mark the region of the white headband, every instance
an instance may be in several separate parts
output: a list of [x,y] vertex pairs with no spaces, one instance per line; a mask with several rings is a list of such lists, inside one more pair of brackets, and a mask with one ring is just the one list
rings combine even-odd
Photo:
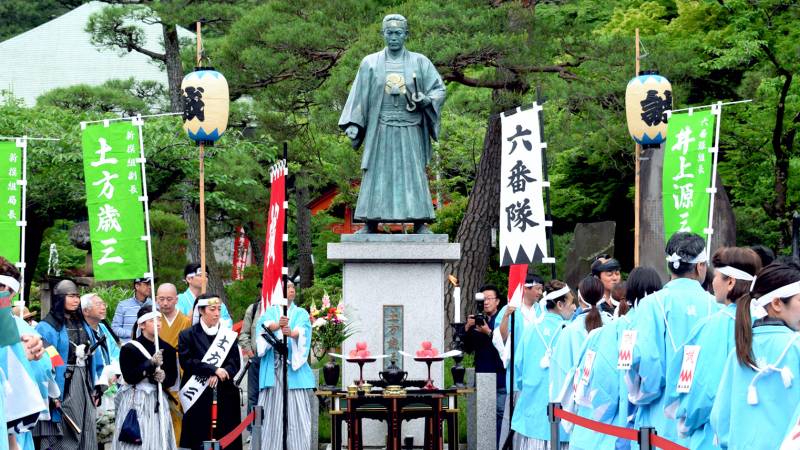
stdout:
[[723,266],[718,268],[717,267],[717,271],[722,274],[738,280],[749,281],[750,283],[750,289],[752,292],[753,287],[756,283],[756,275],[751,275],[743,270],[740,270],[735,267],[727,266]]
[[706,262],[708,261],[708,257],[705,248],[696,256],[690,260],[684,260],[681,256],[676,253],[666,256],[666,261],[672,263],[673,268],[678,269],[681,262],[685,262],[691,264],[696,264]]
[[752,281],[756,278],[754,276],[744,271],[731,266],[723,266],[716,269],[718,271],[723,274],[727,276],[739,280],[748,281]]
[[584,304],[588,305],[589,309],[592,309],[596,306],[589,303],[585,301],[580,292],[580,290],[577,291],[578,296],[581,306]]
[[212,298],[202,299],[197,301],[197,305],[193,308],[192,319],[192,324],[194,325],[200,321],[200,317],[199,308],[211,305],[221,305],[221,301],[217,296]]
[[549,300],[553,300],[560,297],[565,295],[570,292],[570,287],[565,285],[564,287],[554,291],[546,293],[542,300],[546,301]]
[[137,319],[137,324],[141,325],[147,321],[156,319],[161,317],[161,313],[158,311],[152,311],[143,315]]
[[197,306],[200,307],[219,305],[221,304],[221,300],[217,297],[213,297],[213,298],[202,299],[197,302]]
[[195,272],[187,274],[185,277],[188,278],[192,278],[196,276],[202,276],[203,274],[202,268],[198,268]]
[[19,292],[20,286],[19,281],[12,277],[4,275],[0,275],[0,283],[6,286],[14,292]]
[[785,298],[792,297],[795,295],[800,294],[800,280],[772,291],[756,299],[751,303],[750,308],[751,316],[759,319],[765,317],[767,313],[765,306],[771,302],[774,298]]

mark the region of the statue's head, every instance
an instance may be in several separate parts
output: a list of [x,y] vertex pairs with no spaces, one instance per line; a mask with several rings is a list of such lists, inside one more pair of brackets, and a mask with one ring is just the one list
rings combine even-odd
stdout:
[[394,51],[399,50],[403,47],[408,35],[408,24],[407,20],[404,16],[397,14],[389,14],[383,18],[381,32],[388,49]]

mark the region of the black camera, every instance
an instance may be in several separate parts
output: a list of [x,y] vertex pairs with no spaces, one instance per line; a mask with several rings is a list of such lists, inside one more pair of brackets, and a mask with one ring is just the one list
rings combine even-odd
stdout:
[[475,321],[476,325],[481,327],[486,324],[486,317],[483,313],[484,309],[484,295],[481,291],[475,294],[476,308],[478,313],[473,316]]

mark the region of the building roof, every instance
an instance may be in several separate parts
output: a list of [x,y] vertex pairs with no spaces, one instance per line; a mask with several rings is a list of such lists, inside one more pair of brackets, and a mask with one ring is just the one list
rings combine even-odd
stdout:
[[[91,36],[85,29],[90,16],[109,5],[103,2],[92,1],[35,28],[0,43],[0,59],[4,66],[0,74],[0,90],[9,90],[29,106],[35,105],[37,97],[53,89],[80,84],[100,85],[109,80],[134,78],[139,81],[152,80],[167,85],[167,78],[165,68],[145,55],[135,52],[125,52],[115,49],[100,49],[91,43]],[[145,36],[145,48],[161,53],[163,49],[161,24],[140,24]],[[195,36],[189,31],[178,27],[179,37]]]

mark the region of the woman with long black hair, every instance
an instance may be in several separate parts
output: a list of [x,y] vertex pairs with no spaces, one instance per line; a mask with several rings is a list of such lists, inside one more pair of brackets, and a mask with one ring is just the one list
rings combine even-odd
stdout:
[[[660,290],[663,283],[655,269],[648,267],[637,267],[632,270],[626,283],[625,299],[631,299],[631,309],[620,310],[620,314],[617,319],[601,328],[587,341],[584,353],[577,367],[581,370],[590,364],[589,373],[585,380],[578,380],[583,385],[579,390],[580,396],[575,400],[580,406],[578,413],[593,420],[628,428],[632,427],[630,417],[632,409],[627,399],[628,391],[624,379],[625,371],[620,369],[620,365],[625,363],[625,359],[619,357],[629,351],[629,343],[624,343],[634,332],[631,328],[636,312],[636,307],[642,299]],[[570,438],[570,450],[613,450],[629,448],[629,442],[610,435],[600,434],[583,427],[575,427]],[[592,351],[591,363],[587,356]]]

